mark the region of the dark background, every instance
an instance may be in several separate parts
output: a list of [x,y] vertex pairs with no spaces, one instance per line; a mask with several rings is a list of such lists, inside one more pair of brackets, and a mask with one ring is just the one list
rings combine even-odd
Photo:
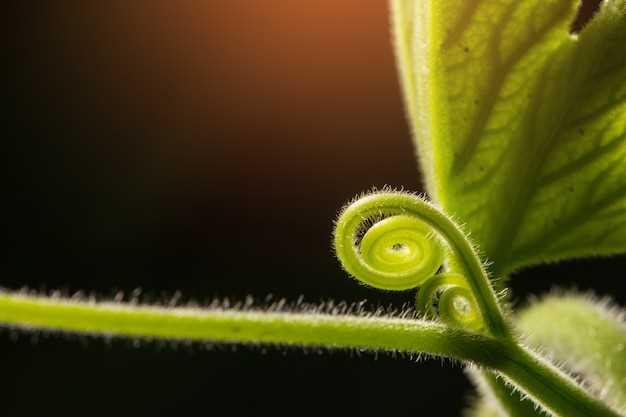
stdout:
[[[142,287],[144,301],[168,299],[179,289],[182,303],[220,297],[243,299],[248,293],[262,300],[267,294],[312,302],[330,299],[399,305],[411,299],[411,294],[385,294],[359,286],[344,275],[329,249],[332,221],[342,204],[364,189],[387,184],[422,190],[397,84],[385,1],[353,0],[287,1],[283,0],[115,1],[15,1],[3,6],[6,47],[3,132],[8,184],[5,188],[3,226],[8,244],[1,265],[2,287],[91,292],[103,298]],[[294,415],[326,413],[365,416],[429,415],[430,409],[447,416],[459,415],[471,391],[461,369],[434,361],[414,362],[382,356],[257,348],[166,345],[18,333],[0,330],[1,416],[145,415],[158,416],[216,415]],[[595,291],[624,303],[623,281],[616,271],[626,270],[625,257],[608,260],[587,260],[536,268],[513,278],[513,290],[518,304],[555,286]]]

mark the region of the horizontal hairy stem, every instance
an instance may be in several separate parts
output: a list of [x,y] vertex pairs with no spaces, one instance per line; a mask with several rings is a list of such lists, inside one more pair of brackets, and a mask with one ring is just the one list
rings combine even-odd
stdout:
[[556,368],[508,339],[501,340],[453,328],[433,322],[395,318],[303,313],[292,313],[183,308],[166,308],[80,301],[32,296],[5,292],[0,294],[0,325],[29,329],[40,329],[98,335],[109,335],[155,339],[188,340],[239,343],[262,343],[301,346],[320,346],[332,348],[349,348],[429,354],[466,361],[494,370],[555,415],[571,417],[619,417],[601,402],[590,396]]
[[486,362],[499,346],[492,339],[471,333],[453,329],[441,324],[425,321],[392,318],[308,313],[241,311],[214,309],[153,307],[114,303],[100,303],[6,293],[0,293],[0,325],[30,329],[40,329],[100,335],[109,335],[142,338],[225,342],[236,343],[263,343],[302,346],[316,346],[424,353],[480,363]]

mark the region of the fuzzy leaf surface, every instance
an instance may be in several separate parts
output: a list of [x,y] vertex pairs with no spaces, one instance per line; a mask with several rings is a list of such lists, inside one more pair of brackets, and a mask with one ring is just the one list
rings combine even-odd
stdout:
[[526,265],[574,257],[626,252],[626,0],[606,0],[594,18],[579,35],[570,35],[570,29],[579,5],[578,0],[454,0],[438,1],[394,0],[396,46],[408,111],[412,123],[427,188],[432,197],[467,228],[486,255],[494,263],[493,272],[501,275]]
[[581,296],[573,296],[561,297],[551,296],[523,311],[519,316],[518,325],[531,344],[554,356],[556,360],[581,376],[619,410],[626,411],[626,318],[625,313],[607,302],[600,302]]

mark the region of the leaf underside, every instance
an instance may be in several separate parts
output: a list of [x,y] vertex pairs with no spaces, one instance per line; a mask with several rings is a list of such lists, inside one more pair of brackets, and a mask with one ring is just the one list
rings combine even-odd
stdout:
[[518,327],[527,337],[527,342],[539,347],[562,363],[570,370],[584,377],[586,381],[618,409],[626,411],[626,314],[606,301],[598,301],[579,295],[569,296],[551,296],[523,311],[518,317]]
[[488,259],[494,263],[492,272],[502,275],[525,265],[580,256],[613,254],[626,251],[626,0],[606,0],[590,24],[576,37],[569,32],[579,4],[578,0],[463,0],[429,1],[395,0],[394,9],[397,53],[401,68],[406,100],[428,189],[432,197],[467,228]]
[[[626,314],[605,300],[599,301],[583,295],[551,295],[527,308],[520,313],[516,320],[518,329],[526,336],[526,342],[538,348],[566,369],[584,379],[585,385],[619,410],[626,411]],[[475,400],[473,407],[468,413],[469,417],[506,416],[503,408],[488,390],[482,397]],[[521,412],[516,409],[515,417],[542,417],[543,413],[534,409],[528,404],[514,404]],[[504,395],[511,397],[511,401],[519,401],[510,391]],[[506,391],[506,387],[495,387]]]

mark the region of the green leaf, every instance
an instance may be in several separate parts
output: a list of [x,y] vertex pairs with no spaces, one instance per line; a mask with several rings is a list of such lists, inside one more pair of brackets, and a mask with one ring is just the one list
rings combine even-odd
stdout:
[[572,0],[395,0],[393,4],[397,52],[409,115],[412,123],[427,188],[432,197],[468,229],[487,257],[494,262],[493,273],[504,274],[525,265],[580,256],[612,254],[626,251],[626,76],[626,0],[606,0],[592,22],[577,37],[569,32],[580,1]]
[[521,313],[518,322],[519,329],[528,337],[527,341],[547,352],[569,369],[584,377],[586,381],[618,409],[626,411],[626,325],[625,314],[606,302],[599,302],[583,296],[573,296],[561,297],[551,296],[532,306]]

